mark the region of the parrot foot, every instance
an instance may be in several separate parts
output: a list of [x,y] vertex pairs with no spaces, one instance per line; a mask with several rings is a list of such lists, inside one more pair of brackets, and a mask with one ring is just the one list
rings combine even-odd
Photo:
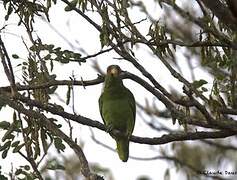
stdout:
[[106,127],[106,131],[107,133],[111,133],[113,130],[114,129],[112,125],[111,124]]

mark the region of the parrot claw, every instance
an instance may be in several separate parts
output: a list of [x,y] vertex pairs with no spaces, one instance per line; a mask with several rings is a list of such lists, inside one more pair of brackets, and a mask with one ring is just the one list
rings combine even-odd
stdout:
[[106,127],[106,132],[108,133],[112,132],[113,128],[113,126],[111,124]]

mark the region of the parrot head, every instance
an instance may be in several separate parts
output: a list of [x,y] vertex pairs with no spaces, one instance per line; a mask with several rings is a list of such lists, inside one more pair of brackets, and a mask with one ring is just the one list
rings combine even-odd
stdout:
[[109,65],[107,69],[107,73],[105,79],[105,89],[108,88],[115,88],[115,90],[118,86],[122,86],[123,84],[121,76],[120,76],[123,71],[121,69],[118,65]]
[[110,65],[109,67],[108,65],[107,71],[107,75],[115,77],[118,77],[121,73],[122,72],[121,68],[117,65]]

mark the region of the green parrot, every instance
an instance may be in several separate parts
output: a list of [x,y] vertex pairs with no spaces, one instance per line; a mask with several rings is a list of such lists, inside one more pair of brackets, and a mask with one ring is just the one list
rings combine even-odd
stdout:
[[132,134],[134,128],[135,122],[136,110],[135,99],[131,91],[124,86],[120,75],[122,71],[118,65],[110,65],[107,69],[107,73],[105,77],[105,82],[103,91],[99,99],[99,105],[100,113],[104,122],[104,123],[107,128],[108,132],[110,132],[113,130],[119,130],[122,134],[121,136],[115,135],[109,134],[115,139],[117,146],[117,151],[120,159],[124,162],[128,161],[129,151],[129,139]]

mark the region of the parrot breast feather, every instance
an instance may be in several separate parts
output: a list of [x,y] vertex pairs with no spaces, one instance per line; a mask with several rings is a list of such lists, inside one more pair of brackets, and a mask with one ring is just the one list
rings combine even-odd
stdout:
[[99,100],[99,105],[100,113],[104,122],[106,126],[112,125],[114,129],[120,130],[120,131],[125,133],[130,136],[131,135],[134,128],[136,112],[135,100],[132,93],[126,88],[124,87],[121,91],[121,92],[112,93],[108,91],[104,91],[100,97]]

